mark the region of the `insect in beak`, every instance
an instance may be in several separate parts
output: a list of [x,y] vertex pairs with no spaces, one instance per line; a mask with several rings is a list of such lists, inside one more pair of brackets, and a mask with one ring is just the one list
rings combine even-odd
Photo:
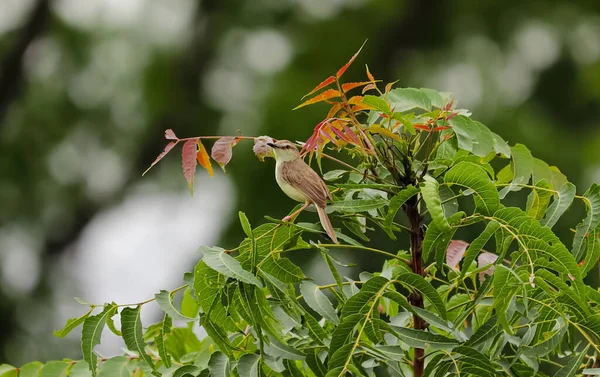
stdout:
[[276,144],[272,143],[268,143],[266,144],[273,148],[279,148]]

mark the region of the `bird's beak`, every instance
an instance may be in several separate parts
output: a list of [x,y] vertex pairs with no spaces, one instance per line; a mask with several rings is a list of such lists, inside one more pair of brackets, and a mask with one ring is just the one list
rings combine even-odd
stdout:
[[279,148],[276,144],[272,143],[268,143],[266,144],[273,148]]

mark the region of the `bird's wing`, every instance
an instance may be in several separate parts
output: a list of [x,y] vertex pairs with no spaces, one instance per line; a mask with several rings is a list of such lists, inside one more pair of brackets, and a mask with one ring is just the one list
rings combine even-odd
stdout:
[[282,178],[295,188],[299,190],[304,194],[316,205],[320,207],[325,207],[327,198],[331,199],[331,194],[321,177],[300,158],[286,163],[282,166]]

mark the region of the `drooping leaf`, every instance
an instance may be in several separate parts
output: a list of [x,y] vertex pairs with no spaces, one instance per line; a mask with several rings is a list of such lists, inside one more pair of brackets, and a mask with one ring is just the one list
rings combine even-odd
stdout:
[[497,376],[496,368],[492,363],[489,358],[474,348],[460,345],[452,351],[461,355],[459,360],[461,365],[460,371],[464,373],[476,376],[487,377],[487,376],[492,377]]
[[499,196],[494,184],[489,177],[483,168],[471,162],[464,161],[459,163],[453,167],[445,174],[444,179],[445,183],[450,184],[454,184],[465,187],[473,191],[476,209],[485,215],[492,215],[500,206],[500,201]]
[[120,314],[121,320],[123,339],[126,345],[129,350],[137,352],[142,359],[154,370],[155,367],[151,357],[145,352],[145,347],[146,345],[143,338],[141,318],[140,320],[141,305],[133,308],[128,307],[123,309]]
[[210,370],[211,376],[216,377],[230,377],[231,375],[229,358],[224,353],[220,352],[216,352],[211,355],[208,365],[208,369]]
[[470,244],[466,242],[461,240],[452,240],[449,245],[446,251],[446,263],[450,268],[454,269],[458,269],[458,265],[464,256],[466,250],[469,245]]
[[274,143],[274,141],[271,137],[267,136],[260,136],[255,138],[254,137],[254,142],[253,151],[259,160],[264,163],[264,157],[274,157],[272,147],[269,146],[268,143]]
[[510,269],[502,265],[498,265],[496,268],[493,279],[494,295],[494,305],[499,322],[503,325],[504,329],[508,331],[512,331],[509,325],[507,316],[506,315],[508,307],[518,288],[518,282]]
[[236,137],[224,137],[217,140],[214,144],[211,150],[211,157],[222,167],[226,166],[230,161],[232,157],[232,148],[236,145],[237,141]]
[[84,361],[89,364],[89,368],[94,376],[96,375],[97,356],[94,351],[94,347],[100,344],[101,335],[105,325],[107,316],[111,314],[112,310],[109,306],[105,306],[104,310],[99,314],[85,318],[82,331],[81,343]]
[[214,173],[211,162],[210,163],[210,158],[205,148],[200,139],[198,139],[197,142],[198,149],[197,152],[197,160],[200,165],[207,170],[207,171],[211,177],[214,176]]
[[450,225],[444,214],[439,193],[439,184],[437,180],[429,175],[425,175],[420,187],[422,195],[433,221],[443,233],[450,230]]
[[210,248],[202,246],[199,251],[204,255],[203,260],[207,265],[216,271],[228,277],[230,277],[246,283],[255,285],[262,288],[262,283],[250,272],[243,269],[239,261],[233,258],[224,251],[226,250],[219,248]]
[[336,311],[331,302],[316,284],[306,281],[300,285],[300,291],[306,303],[317,313],[327,320],[337,325],[339,321]]
[[542,219],[546,213],[552,196],[552,192],[549,184],[544,180],[540,180],[542,181],[537,182],[535,186],[528,197],[526,208],[528,215],[538,220]]
[[395,279],[400,283],[412,289],[416,290],[423,295],[423,297],[430,301],[433,306],[443,319],[446,319],[446,308],[439,294],[433,286],[426,280],[422,276],[412,273],[402,273]]
[[159,332],[154,341],[155,341],[159,355],[165,367],[170,368],[171,364],[171,358],[167,350],[167,337],[171,333],[172,323],[172,319],[166,312],[161,322]]
[[585,244],[585,238],[596,228],[600,225],[600,185],[594,183],[584,194],[587,212],[586,218],[577,226],[575,236],[574,236],[572,253],[576,260],[580,260],[583,256]]
[[492,134],[494,141],[494,151],[498,154],[500,154],[508,158],[512,157],[511,156],[511,150],[508,144],[498,135],[492,132]]
[[510,185],[503,188],[500,192],[500,198],[504,198],[510,191],[518,191],[522,189],[520,185],[528,183],[532,175],[533,161],[533,157],[530,151],[522,144],[517,144],[511,148],[512,157],[511,162],[511,167],[513,179]]
[[458,115],[448,121],[457,137],[459,148],[470,152],[477,156],[484,157],[493,152],[495,145],[497,145],[493,135],[487,127],[480,123],[474,121],[463,115]]
[[242,228],[247,236],[251,238],[253,237],[252,230],[250,223],[247,217],[244,212],[240,211],[239,210],[238,214]]
[[260,267],[261,271],[265,272],[286,283],[296,283],[304,279],[305,277],[300,267],[295,264],[287,258],[280,257],[279,254],[275,254],[264,259]]
[[238,373],[240,377],[259,377],[260,360],[261,360],[260,356],[255,354],[245,354],[238,360],[237,369]]
[[172,318],[178,320],[189,322],[190,321],[194,321],[194,318],[188,317],[180,313],[174,306],[172,301],[171,292],[162,289],[159,293],[155,294],[155,299],[159,307],[167,314]]
[[182,164],[184,176],[188,184],[189,191],[193,196],[193,189],[194,177],[196,169],[197,164],[196,155],[196,145],[197,139],[190,139],[185,142],[182,148]]
[[271,338],[269,344],[265,346],[265,353],[271,356],[278,358],[282,358],[288,360],[304,360],[305,355],[295,348],[281,342],[275,339]]
[[385,220],[385,226],[391,228],[394,219],[399,209],[411,198],[419,192],[419,188],[415,186],[409,186],[400,192],[390,199],[388,207],[388,211]]
[[569,207],[573,201],[575,196],[576,188],[572,183],[568,182],[561,186],[558,192],[557,196],[547,210],[544,219],[539,222],[543,225],[552,228],[559,219]]
[[486,226],[486,227],[479,235],[469,246],[466,251],[465,255],[465,259],[462,266],[461,271],[463,275],[467,272],[468,268],[488,241],[500,227],[500,223],[494,221],[490,221]]

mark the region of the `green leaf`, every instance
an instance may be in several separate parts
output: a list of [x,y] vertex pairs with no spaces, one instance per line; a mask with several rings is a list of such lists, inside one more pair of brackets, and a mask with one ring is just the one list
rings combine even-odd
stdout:
[[494,141],[494,150],[497,154],[501,154],[509,158],[511,157],[511,150],[508,144],[498,135],[492,132],[492,134]]
[[114,313],[109,306],[105,306],[104,311],[94,316],[88,316],[84,321],[83,325],[81,342],[84,361],[88,364],[91,371],[94,376],[96,375],[97,356],[94,352],[94,347],[100,344],[101,336],[103,330],[106,322],[106,318],[113,313]]
[[460,371],[464,373],[482,377],[488,376],[493,377],[498,375],[495,370],[496,369],[488,357],[487,357],[475,349],[470,347],[462,346],[458,346],[453,351],[462,355],[459,360],[461,365]]
[[230,370],[230,362],[228,356],[221,352],[216,352],[212,354],[208,364],[208,368],[210,371],[212,377],[231,377]]
[[537,182],[535,186],[528,197],[526,208],[527,214],[535,219],[540,220],[544,217],[552,196],[552,192],[549,184],[544,180],[540,180],[542,181]]
[[429,175],[425,175],[424,180],[421,184],[421,193],[431,216],[434,222],[442,232],[448,232],[450,229],[450,225],[444,214],[439,193],[439,184],[437,180]]
[[587,368],[582,371],[583,375],[588,375],[586,376],[595,375],[600,375],[600,368]]
[[339,325],[335,329],[332,334],[330,343],[329,347],[330,351],[334,351],[341,348],[348,343],[351,339],[354,340],[354,330],[359,323],[364,319],[364,315],[361,313],[355,313],[344,317]]
[[112,302],[111,304],[106,304],[112,306],[111,310],[108,314],[106,318],[106,325],[110,330],[111,332],[117,336],[121,337],[122,333],[117,329],[113,318],[115,314],[117,314],[118,310],[118,306],[116,303]]
[[249,221],[244,212],[240,211],[239,211],[238,215],[239,215],[240,222],[244,231],[244,232],[247,236],[251,238],[253,237],[252,233],[252,229]]
[[477,156],[484,157],[488,156],[494,149],[496,142],[492,133],[487,127],[480,123],[474,121],[463,115],[458,115],[448,121],[454,132],[457,136],[459,148],[470,152]]
[[510,191],[518,191],[522,188],[520,185],[528,183],[532,174],[533,158],[530,151],[522,144],[517,144],[511,148],[512,155],[511,164],[511,168],[513,175],[512,183],[504,188],[500,192],[500,198],[504,198]]
[[155,294],[155,299],[159,307],[167,314],[172,318],[178,320],[190,322],[188,321],[193,321],[196,319],[189,317],[185,316],[178,311],[174,306],[171,297],[171,292],[162,289],[159,293]]
[[127,307],[122,310],[120,315],[121,319],[123,339],[126,345],[129,350],[137,352],[142,360],[143,359],[154,371],[155,369],[154,364],[151,358],[145,351],[145,347],[146,345],[143,339],[142,326],[141,320],[140,318],[141,306],[137,306],[136,308],[131,308]]
[[432,111],[432,105],[430,97],[427,94],[431,92],[424,92],[421,90],[413,88],[397,88],[390,91],[387,95],[387,99],[395,112],[404,112],[409,110],[418,109],[428,111]]
[[513,332],[511,328],[510,328],[506,314],[511,301],[518,288],[518,282],[510,269],[501,264],[498,264],[495,269],[493,277],[494,297],[494,305],[499,322],[504,326],[505,330]]
[[498,229],[500,227],[500,223],[496,221],[490,221],[486,226],[486,227],[480,234],[468,247],[465,252],[465,254],[461,269],[461,274],[464,276],[468,270],[471,264],[482,249]]
[[399,339],[411,347],[420,348],[428,348],[428,345],[433,350],[450,350],[458,345],[458,341],[446,337],[422,330],[419,330],[393,326],[399,335]]
[[464,343],[464,346],[474,347],[481,343],[493,338],[499,331],[497,325],[497,321],[496,317],[491,317],[489,320],[479,327],[475,333]]
[[14,366],[7,364],[1,364],[0,367],[0,377],[17,377],[19,373],[19,372]]
[[456,227],[464,216],[466,214],[462,211],[456,213],[449,218],[448,221],[452,226],[450,230],[446,232],[442,231],[437,224],[432,222],[426,231],[422,246],[423,252],[422,256],[424,261],[427,262],[432,252],[436,249],[438,254],[446,255],[447,247],[452,237],[456,231]]
[[594,231],[600,224],[600,185],[594,183],[585,193],[583,196],[587,199],[585,201],[587,208],[587,217],[577,227],[573,242],[573,246],[572,253],[576,260],[580,260],[583,256],[585,244],[584,242],[586,237]]
[[391,110],[389,105],[385,100],[380,97],[375,96],[371,95],[365,95],[362,100],[363,103],[369,105],[382,112],[389,115],[391,114]]
[[316,312],[324,318],[336,325],[340,323],[335,309],[327,297],[315,283],[305,281],[300,284],[300,291],[306,303]]
[[245,354],[238,360],[237,369],[238,373],[240,377],[259,377],[260,360],[261,360],[260,356],[255,354]]
[[161,359],[166,368],[170,368],[171,364],[171,359],[169,354],[167,351],[167,337],[171,332],[172,322],[171,318],[166,312],[163,319],[161,322],[159,333],[155,338],[154,342],[155,341],[158,352]]
[[584,258],[584,263],[581,267],[582,277],[585,277],[590,270],[597,264],[600,257],[600,227],[588,235],[587,240],[586,254]]
[[458,207],[459,207],[458,203],[457,196],[452,189],[445,185],[439,187],[439,195],[442,202],[442,206],[444,213],[445,218],[449,218],[458,212]]
[[68,319],[64,327],[60,330],[56,330],[54,331],[54,335],[60,338],[63,338],[68,334],[75,328],[77,327],[84,322],[86,318],[90,315],[93,309],[90,309],[89,311],[82,316],[75,318]]
[[388,210],[385,220],[385,227],[391,228],[393,222],[399,209],[411,198],[419,192],[419,188],[415,186],[409,186],[400,192],[390,199],[389,203]]
[[522,353],[526,356],[543,357],[551,352],[555,351],[556,347],[561,343],[563,339],[565,334],[567,333],[568,327],[564,322],[563,317],[557,317],[556,321],[557,323],[555,328],[551,332],[542,334],[542,338],[537,342],[530,346],[524,346]]
[[45,364],[40,373],[39,377],[66,377],[69,373],[70,368],[71,364],[67,362],[61,361],[50,361]]
[[102,363],[102,366],[99,373],[99,377],[129,377],[133,371],[130,367],[131,360],[129,357],[121,356],[118,356],[111,358]]
[[296,283],[306,278],[305,277],[300,267],[295,264],[287,258],[280,257],[278,253],[265,258],[260,266],[260,270],[273,276],[283,282],[288,283]]
[[207,265],[216,271],[228,277],[262,288],[262,284],[251,272],[244,270],[238,261],[226,253],[224,249],[218,248],[210,248],[204,246],[200,247],[200,252],[204,255],[203,260]]
[[443,319],[447,319],[446,314],[446,308],[439,294],[435,288],[426,280],[422,276],[412,273],[407,272],[399,275],[396,280],[402,284],[421,293],[424,297],[430,301]]
[[277,358],[281,358],[289,360],[304,360],[305,356],[304,354],[295,348],[281,342],[271,337],[269,344],[265,344],[265,353],[269,355]]
[[323,363],[319,357],[319,349],[308,349],[306,355],[305,354],[306,360],[305,358],[306,363],[310,369],[316,377],[324,377],[327,372],[327,370]]
[[328,214],[335,211],[344,212],[363,212],[371,210],[380,208],[388,204],[388,200],[381,198],[377,198],[375,199],[362,199],[352,200],[338,201],[334,202],[326,207]]
[[184,365],[176,369],[173,373],[173,377],[181,377],[198,376],[202,370],[201,368],[195,365]]
[[559,219],[569,207],[573,201],[576,191],[576,187],[572,183],[568,182],[561,186],[558,193],[558,197],[554,199],[554,200],[547,210],[544,219],[539,222],[543,225],[552,228]]
[[21,367],[19,373],[19,377],[38,377],[40,371],[43,366],[43,364],[39,362],[35,361],[26,364]]
[[70,363],[72,364],[68,372],[68,376],[71,377],[92,377],[92,374],[86,362],[82,361],[78,361],[74,363],[71,361]]
[[345,170],[341,170],[337,169],[339,170],[332,170],[325,173],[322,177],[324,180],[329,181],[335,180],[340,178],[345,174],[349,172]]
[[444,178],[445,184],[454,184],[465,187],[473,191],[475,201],[476,209],[481,213],[488,216],[494,213],[500,206],[500,199],[495,186],[483,168],[471,162],[459,162],[445,174]]

